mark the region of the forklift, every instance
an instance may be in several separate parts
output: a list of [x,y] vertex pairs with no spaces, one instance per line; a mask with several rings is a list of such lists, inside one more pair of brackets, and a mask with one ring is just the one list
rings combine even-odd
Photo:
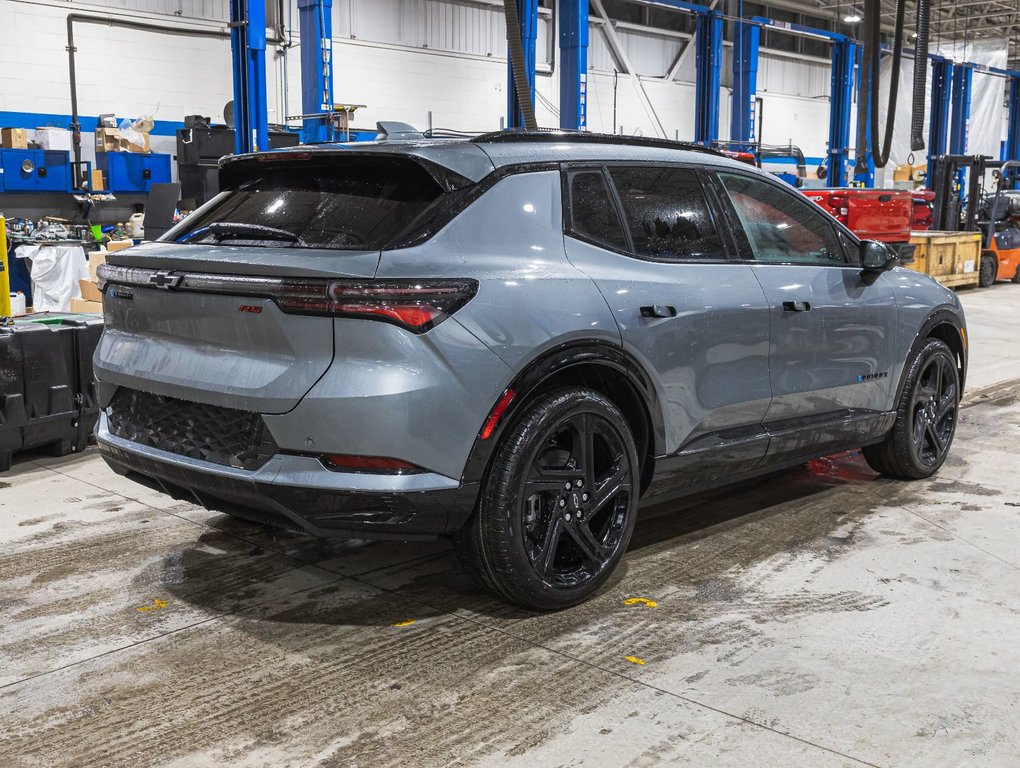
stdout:
[[[979,287],[988,287],[998,280],[1009,280],[1020,283],[1020,191],[1014,190],[1020,166],[1019,161],[1008,161],[992,171],[996,186],[994,193],[984,194],[983,185],[986,172],[993,162],[992,157],[980,155],[943,155],[935,159],[935,173],[930,186],[935,193],[932,230],[979,232],[983,234],[981,259],[979,267]],[[966,171],[966,195],[962,178]]]

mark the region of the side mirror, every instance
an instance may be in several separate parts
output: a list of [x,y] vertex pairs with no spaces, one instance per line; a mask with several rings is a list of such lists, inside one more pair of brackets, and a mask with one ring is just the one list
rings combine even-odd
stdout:
[[881,242],[869,240],[861,241],[860,250],[860,262],[863,269],[869,272],[883,272],[892,268],[897,263],[897,255],[893,249]]

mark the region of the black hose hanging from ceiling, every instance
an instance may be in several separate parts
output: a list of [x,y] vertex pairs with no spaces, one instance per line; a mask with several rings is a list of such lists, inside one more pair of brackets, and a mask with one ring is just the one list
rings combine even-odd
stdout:
[[927,84],[930,12],[930,0],[917,0],[916,10],[917,14],[913,82],[910,145],[912,151],[924,150],[926,145],[923,135],[923,126],[925,113]]
[[534,107],[531,97],[530,83],[527,76],[527,69],[522,38],[522,33],[516,0],[503,0],[507,33],[508,52],[510,60],[516,97],[524,120],[524,127],[528,130],[537,130],[537,123]]
[[890,82],[889,98],[887,107],[885,132],[881,144],[877,141],[880,134],[878,108],[880,89],[880,78],[879,73],[881,30],[881,0],[868,0],[872,7],[870,21],[872,29],[872,36],[871,123],[872,149],[875,168],[884,168],[889,161],[895,121],[894,116],[897,102],[899,77],[904,42],[905,0],[898,0],[893,51],[893,59]]
[[871,59],[870,52],[873,45],[869,42],[871,27],[868,23],[864,28],[863,52],[861,60],[857,104],[857,133],[855,145],[855,174],[864,175],[867,171],[868,141],[869,137],[868,124],[870,93],[869,87],[871,79]]

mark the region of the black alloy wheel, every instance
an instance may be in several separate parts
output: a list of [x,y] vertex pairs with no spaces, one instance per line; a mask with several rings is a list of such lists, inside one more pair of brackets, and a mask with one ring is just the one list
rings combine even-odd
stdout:
[[599,576],[611,561],[623,538],[630,514],[635,471],[622,437],[610,423],[593,413],[581,413],[562,420],[547,430],[527,473],[522,494],[522,534],[529,561],[536,574],[546,583],[557,588],[580,586]]
[[903,479],[917,479],[929,477],[939,469],[946,459],[955,434],[961,396],[959,362],[946,343],[938,338],[928,338],[908,363],[903,387],[898,399],[893,427],[880,443],[864,447],[863,453],[870,466],[882,474]]
[[610,576],[626,551],[636,519],[640,472],[638,454],[629,424],[615,404],[599,392],[581,388],[569,388],[542,395],[524,406],[504,431],[482,488],[478,508],[466,526],[453,537],[458,557],[472,575],[498,597],[534,610],[555,610],[575,605],[590,597]]
[[912,398],[911,409],[913,416],[912,445],[917,461],[925,466],[937,466],[944,460],[956,428],[958,399],[955,363],[943,355],[936,355],[929,359],[921,371]]

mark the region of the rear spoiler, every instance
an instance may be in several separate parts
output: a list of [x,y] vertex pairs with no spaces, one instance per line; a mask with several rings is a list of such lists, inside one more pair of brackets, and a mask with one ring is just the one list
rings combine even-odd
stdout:
[[412,153],[401,151],[364,151],[339,145],[334,149],[278,150],[238,155],[229,155],[220,159],[219,186],[221,190],[236,188],[245,182],[286,166],[307,165],[340,168],[346,164],[361,163],[392,164],[397,165],[409,163],[417,165],[432,177],[446,193],[474,185],[474,181],[442,165]]

